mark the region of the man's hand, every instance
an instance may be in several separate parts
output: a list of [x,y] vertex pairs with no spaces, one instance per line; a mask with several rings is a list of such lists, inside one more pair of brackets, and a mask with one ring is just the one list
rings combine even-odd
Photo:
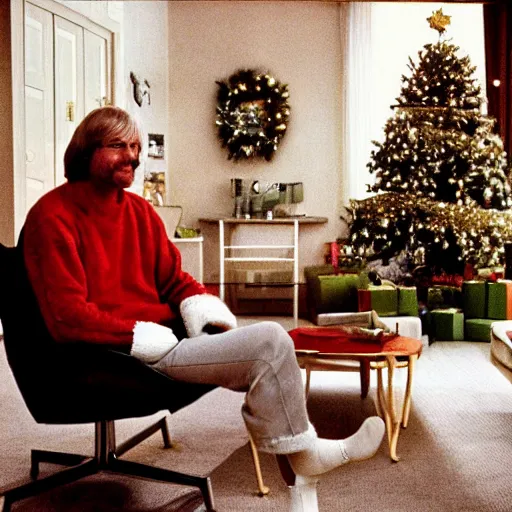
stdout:
[[156,362],[164,356],[178,344],[178,340],[171,329],[161,325],[151,322],[138,321],[135,325],[133,332],[133,342],[130,354],[146,363],[150,364]]
[[207,334],[217,334],[231,330],[231,327],[225,325],[213,323],[208,323],[203,327],[203,331]]
[[198,294],[189,297],[183,300],[180,305],[180,312],[187,331],[188,336],[191,338],[198,336],[206,332],[212,334],[211,328],[205,326],[213,326],[214,332],[223,332],[237,326],[236,318],[226,305],[219,297],[208,294]]

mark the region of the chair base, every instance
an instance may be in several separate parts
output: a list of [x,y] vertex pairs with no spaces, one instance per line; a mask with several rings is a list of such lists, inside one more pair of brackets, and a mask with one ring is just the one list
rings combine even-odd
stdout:
[[[115,443],[115,430],[113,421],[100,421],[95,424],[95,456],[91,457],[75,454],[38,450],[31,450],[31,467],[30,474],[34,481],[9,489],[0,492],[0,506],[3,512],[9,512],[13,503],[42,493],[100,472],[106,472],[150,480],[197,487],[201,491],[207,512],[215,512],[210,478],[195,476],[134,462],[122,460],[118,457],[144,440],[158,430],[162,430],[164,445],[168,449],[171,445],[165,417],[158,422],[152,425],[116,448]],[[43,462],[71,467],[36,481],[39,472],[39,464]]]

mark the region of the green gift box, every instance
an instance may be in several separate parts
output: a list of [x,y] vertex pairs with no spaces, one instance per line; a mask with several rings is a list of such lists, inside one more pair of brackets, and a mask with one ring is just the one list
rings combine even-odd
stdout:
[[463,310],[466,319],[475,318],[487,318],[487,302],[488,300],[486,283],[483,281],[478,281],[465,281],[462,288],[463,296]]
[[330,264],[321,265],[309,266],[304,268],[304,275],[307,283],[313,283],[314,279],[321,275],[330,275],[335,274],[335,268]]
[[465,339],[469,341],[481,341],[490,342],[490,337],[491,325],[497,320],[491,319],[469,319],[465,321]]
[[503,320],[512,319],[512,281],[508,280],[501,280],[497,282],[487,282],[487,314],[485,318],[499,320]]
[[367,311],[374,310],[381,316],[398,316],[398,295],[397,288],[385,285],[369,285],[368,289],[362,289],[358,290],[358,305],[359,311]]
[[318,312],[352,312],[357,311],[357,290],[360,283],[358,274],[342,274],[338,275],[328,275],[318,276],[319,290],[318,301],[316,307]]
[[309,266],[304,268],[304,274],[306,282],[306,298],[309,320],[315,321],[317,313],[317,305],[322,308],[320,292],[320,284],[318,278],[321,275],[331,275],[335,273],[335,269],[331,264],[324,265]]
[[418,316],[418,305],[417,292],[416,287],[397,287],[398,295],[398,316]]
[[359,274],[340,274],[338,275],[321,275],[316,277],[313,284],[313,297],[314,307],[317,313],[340,312],[352,312],[357,311],[357,291],[360,284]]
[[464,315],[460,310],[453,308],[446,309],[431,310],[432,332],[433,338],[440,341],[459,341],[464,340]]

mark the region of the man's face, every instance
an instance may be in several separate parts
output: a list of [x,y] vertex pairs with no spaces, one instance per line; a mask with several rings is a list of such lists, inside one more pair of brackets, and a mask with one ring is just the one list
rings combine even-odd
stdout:
[[127,188],[133,183],[135,170],[139,164],[140,149],[141,145],[138,138],[129,139],[113,138],[106,141],[98,148],[93,153],[90,164],[90,180],[101,189],[106,190]]

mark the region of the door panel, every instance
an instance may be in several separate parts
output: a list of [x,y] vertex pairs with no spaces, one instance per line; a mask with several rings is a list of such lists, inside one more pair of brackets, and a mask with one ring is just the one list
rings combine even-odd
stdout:
[[53,93],[54,86],[53,73],[53,29],[52,14],[27,2],[25,13],[25,140],[26,149],[25,200],[25,210],[28,211],[35,201],[54,186],[54,172]]
[[45,71],[48,60],[51,65],[51,54],[45,56],[44,50],[51,41],[51,14],[30,4],[27,4],[26,14],[25,47],[25,82],[33,87],[44,88],[46,77]]
[[45,150],[45,125],[45,107],[44,103],[45,95],[43,91],[36,89],[27,86],[25,91],[26,113],[26,138],[31,142],[26,151],[27,176],[40,181],[44,183],[46,177],[45,168],[51,163],[52,157],[51,152],[48,156]]
[[84,65],[85,93],[85,109],[84,114],[86,115],[92,110],[106,104],[107,100],[110,95],[108,91],[107,44],[106,39],[87,30],[84,30],[84,54],[85,58]]
[[73,133],[84,115],[83,54],[83,28],[60,17],[54,15],[55,59],[55,74],[58,78],[55,82],[55,151],[56,163],[55,184],[60,186],[65,180],[63,159],[65,150]]

